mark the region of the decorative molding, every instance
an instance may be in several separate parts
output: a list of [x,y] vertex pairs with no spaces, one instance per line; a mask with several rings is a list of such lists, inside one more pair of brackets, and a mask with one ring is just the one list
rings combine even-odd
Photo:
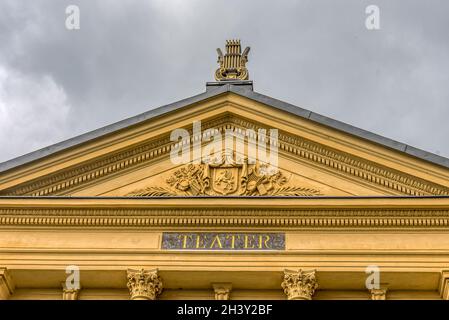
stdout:
[[0,267],[0,300],[7,300],[13,294],[15,287],[15,285],[9,271],[4,267]]
[[[111,154],[98,160],[93,160],[64,170],[50,175],[47,177],[43,177],[36,181],[31,181],[0,192],[1,195],[11,195],[18,196],[22,195],[39,196],[57,195],[74,189],[85,183],[101,180],[128,169],[134,168],[143,164],[147,164],[155,159],[169,154],[173,144],[170,140],[170,136],[168,135],[161,138],[156,138],[146,143],[128,148],[123,151],[118,151]],[[216,127],[222,131],[230,119],[229,115],[221,118],[202,123],[202,126],[206,129]],[[189,129],[191,135],[193,130]]]
[[[328,168],[367,182],[405,194],[417,196],[422,195],[449,195],[449,188],[431,182],[375,163],[331,148],[298,136],[291,135],[284,132],[279,132],[279,149],[291,154],[313,164]],[[246,128],[252,129],[257,131],[259,128],[268,129],[262,125],[245,119],[235,117],[231,117],[232,130],[242,130]]]
[[[408,195],[420,196],[425,195],[449,195],[449,188],[374,163],[324,146],[306,139],[280,132],[279,137],[279,150],[291,154],[295,157],[316,165],[321,166],[364,181]],[[160,157],[165,156],[169,153],[173,144],[168,135],[161,138],[155,139],[149,142],[124,151],[117,152],[97,160],[79,165],[34,181],[22,184],[16,187],[1,191],[2,195],[24,195],[39,196],[63,194],[78,187],[83,184],[102,179],[126,170],[140,166]],[[264,127],[259,124],[233,116],[226,116],[202,124],[204,129],[215,128],[222,132],[226,129],[238,131],[248,128],[257,130]]]
[[308,229],[316,230],[329,229],[339,230],[343,229],[354,230],[449,230],[449,210],[409,209],[411,210],[377,209],[318,209],[314,210],[288,209],[283,210],[275,209],[233,209],[227,208],[217,209],[213,208],[198,209],[194,208],[178,209],[151,209],[119,208],[104,209],[92,208],[76,209],[72,208],[62,209],[58,208],[52,209],[20,208],[22,209],[0,209],[0,227],[16,226],[27,227],[68,227],[123,228],[158,228],[165,227],[169,228],[184,227],[226,227],[233,228],[238,227],[259,228]]
[[137,146],[132,149],[113,154],[102,159],[82,164],[76,167],[72,167],[40,179],[38,181],[34,181],[20,185],[14,188],[2,191],[6,195],[20,195],[43,196],[60,194],[76,188],[85,183],[102,179],[123,171],[149,162],[160,156],[166,155],[170,150],[171,143],[169,137],[160,140],[151,142],[141,146]]
[[311,300],[315,292],[318,287],[318,283],[316,277],[316,270],[312,270],[304,271],[300,269],[298,271],[284,270],[284,276],[283,281],[281,284],[285,294],[287,295],[288,300]]
[[130,300],[155,300],[161,293],[163,289],[162,281],[158,274],[158,269],[147,270],[143,269],[138,270],[130,269],[127,270],[127,286],[130,292]]
[[249,164],[246,158],[241,161],[228,153],[223,154],[222,158],[219,162],[203,164],[189,164],[175,171],[166,181],[169,187],[155,187],[153,186],[133,191],[127,195],[136,197],[149,196],[226,196],[230,195],[249,196],[315,196],[322,195],[318,190],[296,186],[288,186],[288,179],[283,172],[279,171],[275,172],[270,172],[267,165],[260,165],[258,162],[254,164]]
[[213,283],[212,285],[214,290],[215,296],[215,300],[230,300],[230,296],[232,288],[232,284],[230,283]]
[[387,290],[386,288],[380,288],[376,289],[372,288],[374,289],[370,289],[370,295],[371,295],[370,299],[373,300],[386,300]]

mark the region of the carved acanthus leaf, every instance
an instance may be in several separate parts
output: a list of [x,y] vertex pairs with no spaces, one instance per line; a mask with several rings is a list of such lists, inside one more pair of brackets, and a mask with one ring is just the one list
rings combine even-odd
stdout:
[[158,274],[158,269],[151,270],[147,270],[143,269],[138,270],[128,269],[127,272],[127,286],[130,292],[131,300],[155,300],[160,293],[162,292],[163,288],[162,281]]
[[370,290],[371,298],[371,300],[386,300],[387,289],[385,288],[378,288],[376,289],[374,288]]
[[222,49],[217,49],[219,67],[215,73],[215,78],[217,81],[236,80],[248,80],[249,76],[248,71],[246,67],[246,63],[248,62],[248,54],[251,48],[246,47],[242,54],[240,40],[226,40],[226,51],[224,55],[221,50]]
[[289,300],[311,300],[315,292],[318,287],[316,276],[316,271],[312,270],[306,271],[299,269],[298,271],[284,270],[284,277],[283,281],[281,285],[284,290],[284,292]]
[[276,189],[272,194],[272,195],[279,196],[317,196],[322,194],[317,190],[311,188],[295,187],[283,187]]
[[166,189],[162,187],[146,187],[148,188],[140,189],[136,190],[128,194],[128,196],[137,197],[155,197],[174,196],[178,196],[178,194],[170,190]]
[[215,296],[215,300],[230,300],[230,296],[232,287],[232,284],[230,283],[215,283],[211,285],[213,285]]

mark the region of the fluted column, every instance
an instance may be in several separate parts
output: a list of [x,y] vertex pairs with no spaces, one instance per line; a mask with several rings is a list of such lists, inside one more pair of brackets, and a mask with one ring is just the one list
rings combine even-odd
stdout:
[[128,269],[127,274],[127,286],[130,292],[130,300],[155,300],[162,291],[163,289],[162,281],[158,274],[158,269],[149,270],[141,269],[140,270]]
[[230,295],[232,288],[232,284],[230,283],[215,283],[211,285],[213,285],[215,296],[215,300],[230,300]]
[[7,268],[1,267],[0,268],[0,300],[7,300],[13,294],[15,286],[11,276]]
[[386,288],[382,288],[374,289],[374,288],[370,290],[371,298],[371,300],[386,300],[387,289]]
[[284,276],[283,281],[281,284],[285,294],[287,295],[288,300],[311,300],[318,286],[315,274],[317,272],[314,270],[304,271],[300,269],[298,271],[284,270]]

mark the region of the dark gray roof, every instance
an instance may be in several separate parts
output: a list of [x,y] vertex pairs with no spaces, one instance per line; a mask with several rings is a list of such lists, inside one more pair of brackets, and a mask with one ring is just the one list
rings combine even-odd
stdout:
[[324,116],[253,91],[252,81],[231,81],[224,83],[207,83],[207,88],[206,92],[157,108],[141,114],[95,130],[38,150],[18,157],[2,163],[0,163],[0,172],[4,172],[13,168],[41,159],[45,157],[81,144],[90,140],[97,138],[162,115],[188,106],[192,104],[227,92],[231,92],[293,114],[341,131],[376,143],[381,145],[410,155],[444,167],[449,168],[449,159],[408,145],[373,133]]

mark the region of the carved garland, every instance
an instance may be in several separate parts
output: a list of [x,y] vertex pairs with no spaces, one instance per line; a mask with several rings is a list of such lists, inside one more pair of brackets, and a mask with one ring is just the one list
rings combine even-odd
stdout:
[[[449,188],[383,167],[375,164],[323,146],[301,138],[279,133],[279,148],[313,163],[322,165],[370,182],[395,190],[404,194],[415,195],[449,195]],[[25,195],[40,196],[56,194],[60,194],[76,187],[83,183],[87,183],[148,162],[157,157],[170,153],[170,139],[166,137],[130,150],[125,151],[95,162],[89,163],[63,172],[55,174],[46,179],[28,183],[19,187],[4,191],[3,195]],[[205,124],[204,128],[216,127],[221,131],[228,129],[240,130],[244,128],[256,128],[260,126],[245,120],[232,117],[226,117]]]

